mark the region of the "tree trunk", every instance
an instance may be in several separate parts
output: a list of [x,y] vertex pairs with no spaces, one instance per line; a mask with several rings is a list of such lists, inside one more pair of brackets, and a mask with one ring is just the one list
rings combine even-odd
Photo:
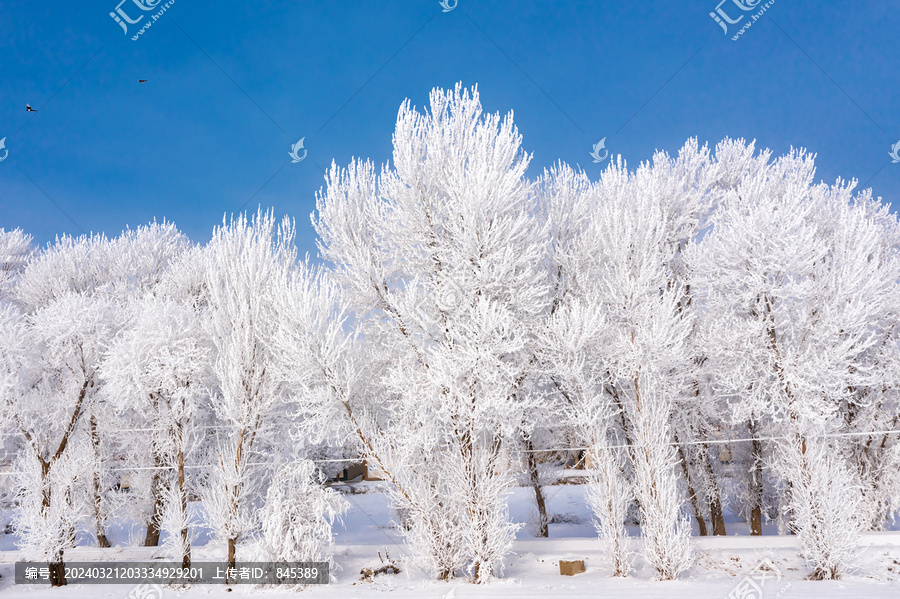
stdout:
[[[486,507],[469,507],[469,512],[473,527],[473,533],[478,534],[480,540],[473,550],[473,582],[477,584],[485,584],[493,574],[491,563],[485,559],[483,552],[489,541],[487,529],[484,525],[488,516]],[[470,429],[463,434],[464,439],[462,445],[464,459],[468,464],[468,491],[470,500],[474,506],[483,506],[481,499],[480,488],[474,454],[475,448]],[[490,457],[489,462],[492,466],[496,466],[496,458],[499,454],[501,443],[500,438],[495,435],[490,447]],[[496,469],[492,467],[485,473],[487,477],[495,476]]]
[[[144,543],[144,547],[154,547],[159,545],[160,535],[160,521],[162,513],[162,507],[161,472],[160,468],[163,464],[159,454],[154,448],[153,452],[154,474],[151,480],[151,500],[153,503],[152,513],[147,522],[146,533]],[[149,396],[153,407],[153,411],[158,417],[160,399],[158,393],[150,393]]]
[[[48,567],[51,586],[64,586],[67,584],[65,576],[65,568],[63,560],[63,552],[61,549],[55,557],[55,561],[48,562]],[[51,505],[51,486],[46,482],[50,469],[50,461],[44,460],[41,456],[37,456],[41,466],[43,488],[42,495],[42,507],[44,512],[48,511]]]
[[48,563],[51,586],[55,587],[66,586],[67,582],[65,576],[65,565],[63,559],[63,552],[59,551],[56,556],[55,561]]
[[710,496],[709,507],[711,514],[711,518],[713,526],[713,536],[726,536],[727,534],[720,498],[717,496],[718,492],[716,490],[716,497]]
[[[179,423],[178,428],[179,441],[178,456],[178,485],[183,515],[187,513],[187,495],[185,485],[184,462],[184,455],[181,443],[181,427]],[[184,552],[182,562],[182,568],[190,568],[191,556],[190,546],[188,540],[188,529],[186,525],[181,531],[182,545]]]
[[[797,533],[796,520],[791,513],[787,519],[789,534],[792,535],[796,535]],[[793,492],[793,484],[789,479],[786,483],[786,494],[789,499],[792,498]]]
[[189,544],[188,546],[188,530],[189,529],[185,528],[181,530],[182,541],[185,547],[184,554],[182,558],[182,568],[187,569],[191,567],[191,549]]
[[[237,481],[231,490],[230,516],[235,523],[238,517],[239,509],[239,501],[240,491],[238,486],[241,482]],[[242,460],[243,446],[245,438],[245,431],[242,427],[238,434],[235,458],[235,469],[240,470]],[[236,548],[237,536],[233,534],[228,539],[228,558],[227,560],[229,568],[234,568],[236,563]]]
[[673,433],[677,449],[678,457],[682,467],[683,473],[687,487],[688,494],[699,529],[700,536],[708,536],[707,526],[690,476],[686,458],[681,446],[678,442],[678,435]]
[[702,462],[705,473],[710,482],[708,485],[708,505],[710,513],[714,536],[724,536],[727,534],[725,524],[723,511],[719,489],[716,483],[716,476],[711,464],[708,449],[704,443],[704,449]]
[[236,568],[236,538],[231,536],[228,540],[228,549],[227,568]]
[[533,445],[530,438],[525,439],[527,465],[529,470],[530,480],[531,485],[534,491],[539,518],[539,526],[538,537],[547,538],[549,534],[548,525],[548,518],[546,510],[545,500],[539,480],[539,476],[536,458],[533,449]]
[[108,549],[111,545],[105,533],[102,514],[102,488],[100,476],[100,439],[97,430],[97,421],[93,410],[90,417],[90,432],[92,445],[97,463],[97,467],[93,474],[93,487],[96,534],[99,547]]
[[[153,507],[152,512],[147,522],[147,528],[144,543],[144,547],[158,546],[160,538],[160,521],[162,509],[162,500],[160,475],[158,470],[152,477],[151,488],[151,498],[153,502]],[[157,458],[154,463],[159,467],[159,462]]]
[[96,534],[99,548],[110,548],[111,546],[102,524],[100,510],[100,506],[98,502],[99,496],[97,493],[97,482],[95,479],[95,507],[96,529]]
[[762,464],[762,446],[761,442],[755,439],[756,433],[756,428],[752,423],[750,428],[751,436],[755,438],[752,442],[752,451],[751,455],[753,462],[750,471],[750,494],[751,502],[750,535],[758,536],[762,534],[761,515],[763,488],[761,462]]
[[106,535],[102,525],[98,521],[96,529],[96,534],[99,548],[110,548],[111,544]]
[[709,498],[709,507],[713,529],[713,536],[726,536],[727,534],[721,500],[718,489],[716,488],[711,490]]

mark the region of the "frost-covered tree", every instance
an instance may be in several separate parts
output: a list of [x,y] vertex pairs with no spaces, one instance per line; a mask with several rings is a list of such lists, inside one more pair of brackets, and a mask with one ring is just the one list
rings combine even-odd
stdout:
[[[128,228],[104,245],[104,251],[96,259],[104,261],[104,279],[99,280],[97,291],[113,298],[127,315],[132,316],[142,311],[141,302],[161,281],[171,264],[190,249],[190,243],[172,222],[155,222],[132,229]],[[134,474],[147,472],[138,470],[127,471],[126,467],[135,463],[133,459],[118,460],[122,454],[134,453],[131,448],[147,449],[147,443],[129,443],[127,448],[119,432],[147,423],[135,411],[125,416],[118,408],[131,397],[101,392],[90,418],[91,429],[96,461],[95,484],[96,503],[104,508],[98,513],[98,517],[105,520],[114,509],[112,503],[129,504],[132,509],[142,502],[143,494],[135,493],[131,496],[108,492],[113,480],[126,476],[135,481],[134,491],[142,490],[140,483],[145,477]],[[157,545],[159,540],[158,513],[161,503],[161,486],[153,483],[149,492],[154,511],[148,521],[145,545]],[[154,444],[149,444],[154,459],[135,464],[137,468],[160,465]],[[118,477],[109,469],[114,460],[118,465]],[[154,472],[150,479],[158,483],[158,473]],[[109,545],[104,536],[100,546]],[[107,417],[98,419],[97,414],[105,413]]]
[[395,499],[411,515],[410,543],[433,571],[444,579],[466,565],[477,583],[490,579],[511,545],[515,527],[508,520],[505,495],[514,481],[504,448],[511,436],[520,434],[521,415],[533,398],[519,394],[533,358],[529,349],[530,322],[546,308],[546,294],[538,265],[543,257],[543,234],[534,216],[534,198],[524,174],[529,158],[520,151],[521,140],[510,118],[483,114],[478,94],[459,87],[452,91],[433,90],[428,113],[422,114],[406,103],[401,107],[394,135],[394,163],[377,176],[371,164],[356,161],[346,170],[333,167],[327,176],[327,188],[318,196],[316,225],[323,257],[332,263],[355,309],[355,317],[372,350],[383,352],[380,382],[392,417],[365,449],[386,468],[395,483],[412,472],[396,489]]
[[587,493],[588,504],[594,515],[595,525],[611,563],[614,576],[627,576],[632,560],[625,523],[628,510],[633,500],[633,486],[625,454],[626,440],[615,420],[622,415],[609,390],[609,379],[606,366],[600,358],[605,340],[603,331],[610,326],[596,304],[568,299],[549,320],[541,354],[544,363],[551,365],[551,376],[564,398],[563,413],[568,415],[579,441],[586,444],[586,465],[590,472]]
[[260,516],[262,532],[262,537],[258,551],[261,561],[284,561],[291,562],[322,561],[331,562],[333,541],[332,524],[349,505],[336,491],[325,487],[315,464],[308,460],[302,459],[284,464],[274,476],[266,494],[266,499]]
[[[70,459],[72,465],[87,465],[88,472],[71,471],[70,475],[83,480],[91,495],[90,503],[98,543],[102,546],[109,546],[104,529],[111,514],[113,496],[106,492],[108,473],[104,468],[111,446],[102,442],[95,412],[97,406],[99,381],[96,376],[105,348],[121,325],[123,313],[112,288],[110,273],[111,257],[109,241],[102,235],[75,237],[64,236],[32,256],[10,292],[11,301],[21,308],[35,334],[28,336],[32,343],[30,352],[41,346],[42,361],[37,362],[36,379],[46,381],[43,393],[58,396],[58,412],[70,413],[71,425],[63,431],[47,428],[47,434],[58,435],[54,452],[43,446],[37,459],[46,461],[43,473],[47,474],[56,461],[64,458],[65,447],[83,447],[72,439],[86,431],[91,452],[90,460]],[[22,421],[16,425],[19,436],[26,439],[35,423]],[[10,408],[14,413],[27,408],[20,402]],[[101,324],[95,317],[101,313],[106,320]],[[62,574],[62,568],[56,563],[57,574]],[[64,582],[59,575],[56,583]],[[66,309],[74,313],[65,316]],[[21,388],[16,397],[22,398]],[[84,319],[77,315],[83,311]]]
[[555,333],[546,345],[557,385],[572,406],[569,411],[594,459],[599,460],[598,472],[618,474],[614,477],[604,475],[595,480],[592,505],[602,511],[596,514],[613,557],[614,572],[627,572],[623,522],[612,521],[623,517],[626,491],[623,458],[604,446],[626,444],[634,497],[640,505],[646,557],[661,578],[674,578],[689,564],[688,530],[682,516],[682,480],[678,473],[679,453],[672,447],[679,434],[672,424],[692,386],[697,354],[693,339],[695,315],[689,308],[690,288],[681,266],[680,249],[701,231],[705,214],[717,196],[717,168],[706,150],[691,139],[674,159],[661,152],[631,174],[621,162],[611,165],[594,185],[564,165],[545,173],[541,191],[551,225],[550,264],[557,310],[550,322]]
[[704,302],[709,315],[707,341],[716,364],[719,391],[729,398],[733,420],[753,422],[752,430],[783,438],[770,449],[774,472],[785,480],[793,526],[800,536],[817,578],[837,578],[850,562],[860,524],[858,511],[862,489],[849,445],[857,443],[839,435],[847,431],[848,411],[861,404],[859,389],[877,390],[896,386],[896,367],[884,358],[886,343],[892,353],[896,346],[892,334],[897,317],[898,263],[894,244],[896,223],[886,219],[886,209],[871,200],[870,194],[852,195],[853,184],[813,185],[814,165],[811,155],[795,152],[744,176],[715,213],[713,231],[687,252],[697,282],[705,287]]
[[3,385],[5,410],[15,424],[16,431],[24,441],[25,453],[19,456],[20,472],[19,483],[23,499],[17,511],[16,520],[23,533],[23,542],[29,552],[49,562],[52,585],[65,585],[63,558],[65,549],[74,543],[74,524],[85,515],[84,505],[90,505],[95,518],[99,508],[92,492],[90,501],[79,498],[77,481],[92,478],[95,466],[88,419],[98,380],[98,371],[106,344],[120,325],[120,314],[113,302],[103,297],[69,292],[26,314],[8,306],[4,309],[0,351],[6,381]]
[[25,266],[33,252],[32,241],[32,236],[25,233],[20,229],[15,229],[7,231],[0,227],[0,301],[9,301],[10,290],[17,276]]
[[[202,412],[207,394],[211,351],[199,317],[192,307],[174,298],[148,295],[131,307],[137,311],[129,326],[111,347],[103,364],[101,376],[105,383],[104,393],[110,398],[109,403],[132,417],[128,420],[134,425],[143,424],[128,440],[131,445],[149,446],[154,457],[153,494],[161,500],[154,503],[154,513],[148,527],[156,530],[157,537],[161,528],[166,531],[168,540],[186,568],[190,563],[190,544],[187,507],[190,485],[185,468],[186,457],[204,436]],[[177,529],[160,527],[162,521]]]
[[[170,223],[154,223],[124,233],[111,240],[101,235],[76,237],[62,236],[44,250],[34,255],[15,285],[13,299],[29,313],[38,310],[69,294],[79,294],[107,302],[116,310],[120,325],[126,319],[131,302],[156,284],[170,261],[189,247],[186,238]],[[101,380],[95,378],[90,389],[92,399],[85,404],[87,425],[93,453],[91,485],[93,497],[96,536],[101,546],[109,546],[105,528],[116,507],[125,498],[112,488],[117,477],[111,469],[116,456],[120,454],[119,435],[113,430],[128,427],[127,423],[113,416],[114,410],[105,410],[106,396],[99,393]],[[97,348],[110,342],[117,329],[110,329],[110,337],[91,339]],[[98,417],[106,411],[107,417]]]
[[[404,102],[395,128],[393,163],[380,169],[361,161],[328,171],[313,218],[325,267],[296,262],[293,224],[262,211],[224,221],[206,247],[193,247],[172,223],[150,224],[117,236],[62,237],[37,252],[22,230],[0,231],[0,446],[13,434],[17,526],[29,557],[48,561],[53,585],[65,584],[63,560],[81,526],[106,545],[106,524],[124,506],[148,520],[145,544],[157,545],[164,530],[167,553],[190,564],[189,495],[197,492],[232,565],[239,544],[266,560],[331,560],[333,523],[345,506],[309,459],[322,451],[362,456],[382,471],[414,560],[443,580],[466,572],[479,584],[498,574],[519,525],[510,522],[506,497],[521,475],[545,509],[536,454],[556,438],[586,448],[587,500],[615,576],[627,576],[632,559],[625,519],[638,517],[646,560],[659,579],[675,579],[690,563],[690,513],[701,534],[725,534],[724,507],[746,517],[752,535],[776,512],[780,529],[796,531],[815,578],[838,578],[852,563],[860,530],[879,529],[900,509],[900,397],[900,226],[887,205],[846,183],[813,184],[814,161],[801,150],[776,160],[741,140],[721,142],[713,153],[690,139],[674,158],[661,151],[633,170],[614,160],[597,181],[560,163],[533,183],[524,176],[529,162],[511,116],[483,114],[477,90],[434,90],[424,113]],[[732,438],[737,465],[723,477],[715,443]],[[119,493],[115,474],[129,479],[134,493]],[[546,510],[541,508],[539,533],[548,533]]]
[[[0,227],[0,307],[13,300],[12,295],[12,290],[18,276],[21,272],[33,253],[32,237],[20,229],[6,230]],[[12,434],[14,429],[11,419],[5,416],[3,402],[0,400],[0,451],[7,451],[8,436]],[[0,497],[7,497],[12,485],[11,477],[0,475]],[[12,383],[11,379],[0,377],[0,385]]]
[[285,397],[286,387],[269,344],[279,327],[275,296],[283,288],[296,261],[293,226],[286,218],[280,225],[276,224],[273,213],[260,211],[252,218],[241,215],[215,229],[212,239],[206,247],[205,285],[209,304],[204,326],[213,349],[213,392],[210,399],[214,410],[222,425],[218,430],[216,453],[205,499],[214,529],[228,545],[227,561],[234,565],[237,541],[256,523],[250,509],[261,500],[265,469],[254,463],[265,461],[259,452],[276,437],[274,424],[283,420],[282,401]]
[[109,290],[110,280],[109,241],[104,235],[95,235],[75,237],[63,235],[34,255],[15,285],[15,300],[27,311],[39,308],[68,293],[79,293],[90,294],[102,289]]
[[[300,486],[320,505],[331,505],[317,517],[330,519],[339,509],[332,496],[316,486],[322,484],[307,472],[303,456],[322,444],[348,448],[353,453],[366,455],[370,464],[377,466],[392,485],[389,491],[395,498],[401,496],[403,506],[420,505],[416,513],[427,513],[434,520],[433,525],[419,526],[417,530],[435,542],[443,513],[427,510],[417,494],[421,486],[412,483],[420,470],[397,468],[405,452],[397,448],[404,439],[397,434],[398,428],[392,401],[385,401],[387,393],[381,380],[390,358],[376,339],[369,342],[361,336],[352,316],[350,301],[329,271],[311,268],[303,262],[292,274],[284,290],[277,294],[280,326],[273,342],[284,379],[290,388],[288,406],[291,412],[290,433],[295,450],[280,468],[282,482],[299,476],[304,480]],[[308,511],[311,505],[299,497],[288,497],[287,490],[277,489],[268,495],[265,509],[269,519],[262,543],[290,554],[299,550],[330,556],[331,535],[325,535],[324,521],[314,519]],[[300,531],[289,534],[285,531],[288,521],[275,514],[277,505],[293,506],[305,522]],[[439,567],[455,567],[458,561],[449,561],[446,545],[434,550]],[[273,549],[266,554],[278,553]]]

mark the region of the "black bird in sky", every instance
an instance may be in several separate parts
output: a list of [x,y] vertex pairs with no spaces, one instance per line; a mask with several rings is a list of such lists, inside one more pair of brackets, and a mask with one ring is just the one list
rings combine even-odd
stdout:
[[35,112],[38,111],[34,109],[29,105],[31,104],[26,104],[26,111],[29,112]]
[[139,79],[139,83],[144,83],[148,81],[145,79]]

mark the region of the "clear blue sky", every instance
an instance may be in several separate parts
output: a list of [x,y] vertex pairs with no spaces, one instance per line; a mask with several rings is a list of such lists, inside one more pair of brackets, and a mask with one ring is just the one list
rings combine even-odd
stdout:
[[[10,154],[0,165],[0,228],[23,227],[42,245],[61,233],[104,232],[111,235],[154,219],[171,219],[195,241],[205,241],[224,214],[261,204],[297,218],[300,251],[315,251],[309,217],[326,166],[366,156],[381,164],[390,158],[392,129],[399,105],[407,97],[421,108],[433,86],[478,85],[487,111],[513,111],[527,151],[534,153],[531,176],[558,160],[583,166],[594,178],[607,163],[592,164],[591,145],[606,136],[606,147],[635,166],[658,148],[674,152],[692,135],[712,145],[726,136],[754,139],[779,154],[803,146],[818,155],[818,179],[857,178],[890,202],[900,194],[900,164],[892,164],[887,152],[900,137],[900,1],[777,0],[736,42],[730,38],[759,8],[743,13],[734,2],[753,4],[758,0],[728,0],[720,7],[731,18],[746,17],[726,35],[710,15],[719,0],[615,2],[527,2],[459,0],[456,9],[445,13],[437,1],[242,1],[178,0],[134,42],[131,37],[150,17],[130,26],[128,36],[110,16],[119,0],[4,0],[0,5],[0,133]],[[287,151],[304,136],[307,159],[292,165]],[[132,19],[145,14],[134,3],[154,4],[158,0],[127,0],[120,7]],[[39,112],[26,113],[26,102]]]

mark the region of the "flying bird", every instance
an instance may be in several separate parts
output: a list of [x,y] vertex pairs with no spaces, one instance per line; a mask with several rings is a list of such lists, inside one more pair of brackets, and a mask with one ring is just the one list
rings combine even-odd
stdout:
[[29,112],[35,112],[38,111],[34,109],[29,105],[31,104],[26,104],[26,111]]
[[145,79],[139,79],[139,83],[145,83],[148,81]]

